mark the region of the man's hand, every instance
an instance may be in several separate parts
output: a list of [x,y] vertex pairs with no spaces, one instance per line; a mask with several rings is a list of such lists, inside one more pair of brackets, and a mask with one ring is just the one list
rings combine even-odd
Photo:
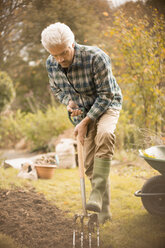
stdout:
[[77,135],[82,145],[84,145],[84,138],[86,137],[88,124],[92,121],[87,115],[78,125],[77,124],[74,130],[74,134],[76,137]]
[[84,139],[86,135],[87,131],[87,126],[82,124],[81,122],[77,125],[76,126],[74,130],[74,134],[76,137],[77,135],[82,145],[84,145]]
[[74,101],[70,100],[68,105],[67,106],[68,113],[69,112],[73,113],[71,115],[72,117],[77,116],[82,114],[82,112],[79,108],[78,110],[78,106],[77,103],[76,105]]

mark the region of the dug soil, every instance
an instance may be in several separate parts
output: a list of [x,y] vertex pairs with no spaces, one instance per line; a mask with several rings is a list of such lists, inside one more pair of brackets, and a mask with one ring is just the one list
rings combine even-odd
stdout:
[[[8,235],[14,239],[21,247],[25,246],[29,248],[68,248],[73,247],[72,243],[73,225],[73,221],[69,219],[66,212],[62,211],[45,199],[44,195],[36,193],[34,189],[30,190],[15,189],[17,190],[4,190],[0,189],[0,232]],[[81,247],[78,243],[76,247]],[[84,244],[84,248],[89,246]]]

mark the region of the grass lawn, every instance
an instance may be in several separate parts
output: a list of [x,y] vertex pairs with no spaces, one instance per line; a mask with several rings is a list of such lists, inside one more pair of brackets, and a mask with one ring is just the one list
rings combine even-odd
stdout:
[[[110,175],[111,183],[111,202],[112,222],[107,223],[100,228],[100,237],[104,242],[103,248],[165,248],[165,218],[150,215],[144,208],[141,202],[141,199],[134,196],[134,192],[142,187],[146,179],[158,174],[158,172],[153,170],[148,164],[139,159],[136,161],[112,166]],[[61,209],[67,211],[68,218],[73,218],[75,213],[82,213],[82,212],[79,177],[77,168],[73,169],[56,169],[53,178],[49,180],[44,180],[30,181],[17,178],[18,171],[12,168],[6,169],[0,168],[0,188],[6,188],[4,189],[22,187],[30,190],[30,188],[34,187],[38,193],[44,193],[45,197],[54,204]],[[14,245],[11,239],[1,234],[0,237],[0,248],[12,248],[19,247]],[[86,194],[88,199],[90,191],[90,184],[87,178],[86,180]],[[6,247],[5,245],[5,241],[6,239]]]

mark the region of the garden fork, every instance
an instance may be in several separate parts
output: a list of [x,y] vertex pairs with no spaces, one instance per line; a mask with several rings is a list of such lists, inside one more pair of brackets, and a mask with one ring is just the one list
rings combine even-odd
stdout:
[[93,233],[96,226],[97,232],[97,246],[94,246],[98,248],[100,247],[99,233],[99,229],[98,214],[94,213],[88,213],[86,209],[86,201],[85,182],[84,162],[83,157],[83,147],[79,139],[77,137],[77,141],[78,159],[79,170],[80,182],[81,195],[82,203],[83,213],[82,215],[76,214],[74,217],[73,239],[73,248],[76,248],[76,234],[79,220],[81,228],[80,233],[80,247],[83,248],[84,246],[84,229],[85,231],[84,224],[84,220],[87,219],[88,219],[88,238],[89,248],[92,248],[92,231]]

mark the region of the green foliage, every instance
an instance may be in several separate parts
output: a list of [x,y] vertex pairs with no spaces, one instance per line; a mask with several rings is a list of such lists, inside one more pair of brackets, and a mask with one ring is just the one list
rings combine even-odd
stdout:
[[6,148],[14,147],[17,142],[23,137],[20,126],[21,120],[22,120],[24,115],[18,110],[15,114],[13,113],[12,112],[6,115],[1,115],[0,118],[0,147],[8,147]]
[[13,86],[13,83],[11,79],[6,72],[0,72],[0,113],[6,109],[11,103],[13,100],[15,96],[15,90]]
[[[165,120],[164,116],[165,110],[165,89],[164,85],[165,75],[165,66],[164,62],[165,58],[165,18],[157,12],[157,10],[150,9],[146,13],[140,10],[142,7],[137,4],[134,10],[134,18],[122,8],[115,13],[113,25],[104,30],[104,36],[105,40],[104,47],[107,52],[108,50],[113,64],[113,71],[122,90],[124,99],[123,104],[123,110],[120,117],[116,132],[117,140],[117,147],[134,148],[143,147],[143,145],[155,144],[162,144],[163,140],[159,139],[159,142],[155,134],[155,141],[147,143],[143,142],[148,134],[147,140],[149,140],[149,136],[154,132],[158,135],[164,133]],[[143,12],[143,16],[139,15]]]
[[56,137],[66,129],[72,125],[67,117],[66,108],[62,105],[57,108],[49,106],[46,112],[39,110],[35,113],[24,113],[19,110],[14,114],[12,113],[7,116],[1,116],[0,123],[0,147],[13,147],[21,138],[25,138],[31,150],[47,148],[48,144],[51,139]]
[[[165,137],[164,139],[165,134],[162,132],[153,130],[152,128],[142,128],[132,121],[129,121],[132,119],[129,113],[130,112],[123,109],[120,113],[120,117],[117,125],[116,132],[116,148],[118,151],[120,155],[123,148],[124,149],[128,152],[129,149],[132,153],[137,153],[138,149],[144,149],[157,145],[161,145],[165,144]],[[122,156],[120,160],[122,160],[123,162],[123,160]]]
[[116,131],[116,147],[118,150],[122,150],[124,148],[126,149],[131,148],[135,148],[135,141],[137,140],[136,137],[137,136],[136,131],[137,127],[134,123],[130,123],[130,117],[128,111],[121,110],[120,116]]
[[67,117],[67,115],[65,107],[61,105],[57,109],[53,107],[48,107],[47,111],[45,113],[39,110],[38,110],[36,114],[30,113],[29,113],[24,117],[22,121],[21,126],[22,133],[26,136],[27,140],[31,141],[32,143],[32,149],[36,149],[45,148],[47,147],[49,141],[54,137],[56,137],[66,129],[70,127],[71,127],[71,125]]
[[160,130],[162,126],[163,116],[165,109],[164,87],[163,89],[162,84],[165,77],[165,67],[164,63],[165,55],[165,21],[163,17],[158,14],[156,10],[152,14],[152,21],[146,16],[141,19],[126,18],[123,12],[116,13],[116,16],[113,29],[109,30],[109,35],[115,37],[117,49],[118,49],[118,58],[117,62],[118,66],[122,68],[121,74],[117,79],[123,90],[124,98],[124,109],[129,111],[130,120],[137,124],[138,126]]
[[[50,90],[48,82],[48,77],[45,65],[41,64],[33,66],[29,66],[28,63],[23,62],[22,66],[18,64],[17,68],[16,69],[17,77],[19,78],[19,82],[16,89],[17,91],[17,97],[15,102],[15,106],[13,106],[13,109],[18,109],[16,108],[20,107],[22,111],[26,111],[26,112],[30,111],[35,112],[39,109],[43,110],[44,112],[47,107],[47,105],[51,103],[50,98]],[[23,71],[25,73],[22,73],[22,69]],[[19,72],[20,69],[20,74]]]

